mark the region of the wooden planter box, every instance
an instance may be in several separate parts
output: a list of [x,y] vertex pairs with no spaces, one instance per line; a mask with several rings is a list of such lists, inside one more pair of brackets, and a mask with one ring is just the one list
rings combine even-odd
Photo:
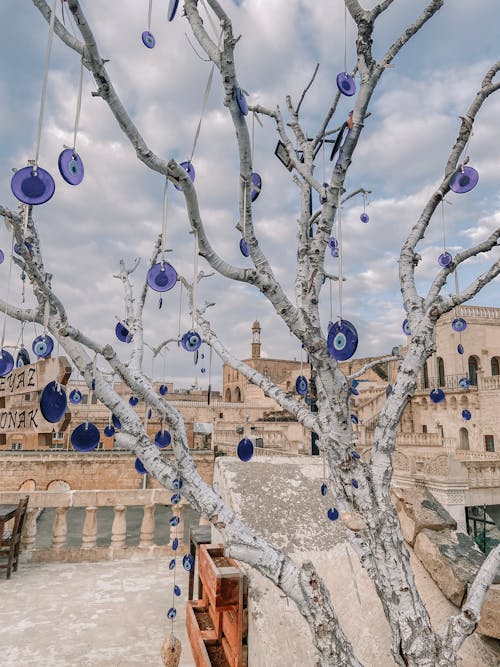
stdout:
[[196,667],[232,667],[228,661],[221,640],[217,636],[217,632],[213,626],[210,615],[206,606],[204,606],[203,601],[187,601],[186,618],[187,632],[191,647],[194,661]]
[[243,574],[234,560],[224,556],[223,547],[218,545],[207,545],[201,544],[199,552],[199,574],[203,587],[203,599],[207,598],[215,611],[219,612],[240,604],[240,599]]

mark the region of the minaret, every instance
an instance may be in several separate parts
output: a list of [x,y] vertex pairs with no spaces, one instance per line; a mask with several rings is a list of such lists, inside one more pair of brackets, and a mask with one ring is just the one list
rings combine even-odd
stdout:
[[252,326],[252,359],[260,359],[261,346],[260,337],[261,329],[259,321],[255,320]]

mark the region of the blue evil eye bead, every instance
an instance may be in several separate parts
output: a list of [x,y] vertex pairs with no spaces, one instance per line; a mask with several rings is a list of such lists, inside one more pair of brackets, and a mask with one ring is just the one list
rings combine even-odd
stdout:
[[453,320],[451,325],[453,330],[457,332],[461,332],[465,330],[467,328],[467,324],[466,320],[460,317],[458,317]]
[[176,597],[180,597],[181,595],[181,588],[176,584],[175,586],[174,584],[173,590],[174,594]]
[[365,224],[369,222],[369,216],[364,211],[360,216],[360,218],[361,222],[365,223]]
[[170,526],[174,527],[180,524],[180,517],[178,516],[172,516],[169,521]]
[[244,238],[240,239],[239,246],[241,254],[245,257],[249,257],[250,254],[248,246],[245,240]]
[[143,31],[141,36],[142,42],[148,49],[153,49],[156,43],[155,39],[153,35],[150,31]]
[[356,425],[357,424],[359,423],[359,420],[357,416],[353,414],[351,414],[351,422]]
[[469,166],[459,168],[451,178],[449,184],[451,190],[456,193],[466,193],[472,190],[478,184],[479,176],[478,171]]
[[167,618],[170,619],[174,619],[176,616],[176,609],[173,607],[171,607],[167,612]]
[[162,262],[155,264],[148,270],[147,277],[147,283],[154,291],[161,292],[169,291],[171,289],[175,286],[177,279],[177,273],[174,267],[169,262]]
[[181,344],[184,350],[191,352],[194,352],[200,348],[202,342],[201,337],[197,332],[193,331],[188,331],[182,336],[181,340]]
[[246,116],[249,110],[247,101],[246,96],[243,91],[239,87],[235,87],[234,93],[237,104],[242,115]]
[[181,497],[179,493],[176,493],[171,496],[171,503],[174,504],[174,505],[179,503],[181,499]]
[[168,446],[171,442],[171,437],[170,433],[166,430],[161,430],[156,433],[155,438],[155,444],[160,448],[164,448]]
[[350,393],[353,395],[357,396],[359,395],[359,391],[356,387],[352,386],[349,389]]
[[446,251],[442,253],[441,253],[438,258],[438,263],[441,267],[445,267],[449,266],[452,262],[453,259],[451,254],[447,251]]
[[35,338],[32,344],[32,350],[36,356],[40,358],[44,358],[48,357],[51,353],[54,345],[53,340],[49,335],[44,334],[39,336]]
[[168,21],[171,22],[175,17],[178,6],[178,4],[179,0],[170,0],[167,15]]
[[14,195],[19,201],[29,205],[38,205],[47,202],[53,195],[55,191],[55,183],[50,173],[40,167],[29,166],[16,171],[11,180],[11,188]]
[[138,404],[139,400],[136,396],[131,396],[129,399],[129,403],[131,406],[135,406]]
[[357,460],[360,459],[360,454],[357,452],[353,450],[351,453],[352,458],[357,459]]
[[50,381],[44,388],[41,394],[39,403],[41,412],[46,421],[53,423],[59,422],[65,414],[67,405],[67,397],[64,388],[55,381]]
[[84,175],[84,168],[83,163],[79,155],[71,149],[65,149],[59,154],[58,165],[59,171],[63,179],[69,184],[75,186],[82,182]]
[[342,320],[333,324],[329,329],[327,340],[327,345],[329,353],[336,361],[345,361],[353,356],[358,346],[358,337],[357,332],[353,324],[346,320]]
[[173,480],[173,488],[176,489],[181,489],[183,485],[183,481],[181,478],[177,478]]
[[260,194],[262,187],[262,181],[261,177],[258,173],[254,172],[251,175],[251,201],[254,202]]
[[147,474],[147,470],[140,459],[136,458],[134,465],[136,471],[140,474]]
[[458,383],[461,388],[464,389],[470,389],[468,388],[472,385],[471,384],[470,380],[466,377],[461,377],[463,378],[460,378]]
[[405,318],[402,324],[402,329],[406,336],[410,336],[411,334],[409,323],[407,318]]
[[8,375],[12,371],[14,367],[14,357],[5,349],[0,350],[0,377],[4,377]]
[[29,365],[31,362],[28,350],[26,348],[22,347],[21,347],[18,352],[16,358],[16,367],[19,368],[25,365]]
[[356,479],[352,479],[352,486],[356,489],[360,488],[359,487],[359,484],[357,480]]
[[[181,162],[179,166],[183,168],[188,174],[192,183],[195,179],[195,170],[193,164],[189,161],[183,161],[185,162]],[[174,184],[174,186],[178,191],[182,191],[182,187],[179,185]]]
[[3,263],[4,259],[4,254],[2,250],[0,248],[0,264]]
[[82,395],[80,391],[76,389],[75,389],[71,391],[69,395],[69,399],[70,403],[77,405],[78,404],[82,401]]
[[338,242],[336,238],[332,236],[332,237],[329,238],[328,243],[329,248],[333,250],[334,249],[338,249]]
[[462,344],[458,344],[457,348],[457,352],[462,355],[464,354],[464,349]]
[[94,391],[96,386],[95,381],[95,379],[92,379],[91,383],[91,387],[92,391]]
[[201,369],[201,373],[203,374],[207,371],[206,370],[203,366]]
[[159,392],[161,395],[165,395],[168,393],[168,389],[166,385],[162,384],[159,388]]
[[148,420],[151,419],[152,413],[152,411],[150,407],[147,412],[147,418]]
[[194,564],[194,560],[191,554],[186,554],[183,558],[182,564],[184,569],[189,572],[192,568]]
[[335,508],[329,508],[327,512],[328,519],[331,521],[336,521],[338,518],[339,514],[337,509]]
[[295,386],[297,394],[301,396],[305,396],[307,394],[308,388],[308,384],[307,380],[303,375],[299,375],[296,380]]
[[[32,246],[29,242],[25,241],[24,244],[25,247],[28,252],[31,253],[32,251]],[[14,251],[16,254],[20,254],[20,248],[18,244],[16,242],[14,245]]]
[[326,496],[327,495],[327,491],[328,489],[327,484],[323,482],[321,486],[321,494],[322,496]]
[[442,389],[437,388],[437,389],[432,389],[429,395],[430,399],[435,403],[440,403],[445,400],[445,395]]
[[388,384],[385,389],[386,397],[387,398],[392,394],[393,390],[393,388],[391,384]]
[[178,549],[179,545],[179,541],[177,537],[172,541],[172,550],[176,551]]
[[346,72],[342,72],[337,75],[336,80],[337,86],[339,91],[344,95],[349,96],[353,96],[356,91],[356,86],[353,78]]
[[113,413],[112,417],[112,421],[113,425],[117,430],[121,429],[121,423],[119,419]]
[[254,448],[253,444],[251,440],[247,438],[242,438],[244,439],[240,440],[237,446],[237,455],[241,461],[246,462],[250,461],[253,456]]
[[78,451],[90,451],[96,448],[99,444],[100,436],[99,431],[93,423],[89,422],[85,422],[76,427],[71,434],[70,439],[73,448]]
[[132,336],[129,331],[129,329],[120,322],[118,322],[115,328],[115,334],[118,340],[122,342],[129,343],[132,341]]
[[115,428],[111,425],[109,425],[105,427],[103,432],[106,437],[112,437],[115,433]]
[[462,416],[464,420],[468,421],[471,419],[471,415],[472,416],[470,411],[466,409],[462,410]]
[[[320,204],[321,205],[325,204],[327,200],[327,197],[320,194],[319,196],[319,200]],[[325,187],[325,189],[329,187],[329,183],[325,182],[322,183],[324,189]]]
[[332,248],[330,251],[331,256],[334,258],[338,258],[339,256],[339,252],[338,248]]
[[175,570],[175,558],[172,558],[169,564],[168,565],[168,569],[171,570]]

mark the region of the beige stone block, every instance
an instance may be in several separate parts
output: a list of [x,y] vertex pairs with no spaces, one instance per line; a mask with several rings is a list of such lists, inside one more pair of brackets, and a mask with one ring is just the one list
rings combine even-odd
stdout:
[[428,529],[435,531],[441,531],[449,529],[456,530],[457,526],[456,522],[430,492],[424,489],[407,488],[409,489],[394,488],[391,496],[396,500],[395,504],[399,516],[404,539],[412,546],[421,530]]
[[489,590],[482,608],[480,620],[476,630],[481,634],[498,639],[500,639],[500,584],[493,584]]

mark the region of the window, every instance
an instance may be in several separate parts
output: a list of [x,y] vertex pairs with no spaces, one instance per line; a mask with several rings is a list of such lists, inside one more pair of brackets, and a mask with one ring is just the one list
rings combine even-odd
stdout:
[[88,400],[88,398],[87,394],[82,394],[82,398],[81,403],[83,404],[87,404]]
[[477,375],[479,367],[479,360],[477,356],[471,356],[468,360],[468,364],[469,378],[472,385],[477,386]]
[[423,433],[427,433],[428,431],[427,425],[423,424],[425,425],[422,425],[422,431]]
[[459,431],[459,449],[462,450],[469,450],[469,438],[468,431],[465,427],[461,427]]
[[500,375],[500,361],[499,357],[496,356],[491,358],[491,374],[492,376],[496,376]]
[[495,451],[494,444],[494,436],[492,435],[486,435],[484,436],[485,444],[485,448],[487,452],[493,452]]
[[442,387],[446,386],[445,383],[445,373],[444,362],[442,358],[438,356],[437,361],[438,379],[438,383],[441,388]]
[[26,393],[24,396],[25,401],[30,401],[31,399],[31,393]]
[[429,382],[428,369],[427,362],[425,362],[423,368],[423,374],[424,388],[429,388]]
[[12,442],[11,445],[11,450],[15,451],[19,451],[23,449],[23,443],[21,442]]
[[241,392],[239,387],[236,387],[234,393],[234,402],[242,402]]

